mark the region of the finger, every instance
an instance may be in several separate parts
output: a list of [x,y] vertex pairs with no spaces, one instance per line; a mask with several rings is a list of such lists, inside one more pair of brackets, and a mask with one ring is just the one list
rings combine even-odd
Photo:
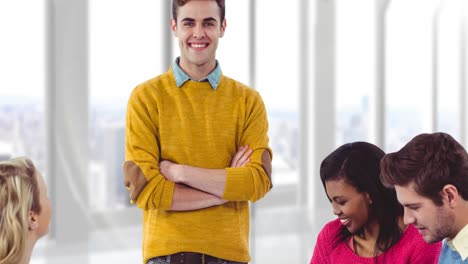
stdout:
[[239,160],[243,155],[246,151],[247,150],[247,146],[241,146],[234,156],[234,159]]
[[252,155],[252,150],[250,149],[246,149],[248,150],[244,152],[242,156],[241,158],[240,156],[238,163],[242,164],[243,163]]
[[240,157],[238,162],[237,163],[241,165],[239,166],[244,166],[246,161],[249,160],[252,153],[252,149],[248,149],[242,156],[243,157]]
[[239,160],[244,154],[247,149],[248,149],[247,146],[241,146],[232,159],[231,163],[231,167],[235,167],[239,165]]
[[246,159],[240,166],[241,167],[245,166],[250,162],[250,158]]

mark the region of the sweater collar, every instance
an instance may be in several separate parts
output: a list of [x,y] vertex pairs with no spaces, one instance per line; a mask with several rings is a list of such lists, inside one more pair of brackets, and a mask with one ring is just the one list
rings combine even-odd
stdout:
[[214,91],[215,90],[216,90],[219,84],[221,77],[221,69],[219,64],[217,60],[216,61],[216,65],[214,70],[205,77],[200,80],[194,80],[189,77],[181,68],[179,65],[180,57],[177,57],[175,61],[173,62],[172,67],[173,72],[177,87],[181,87],[184,83],[190,80],[197,82],[202,82],[206,81],[209,82]]

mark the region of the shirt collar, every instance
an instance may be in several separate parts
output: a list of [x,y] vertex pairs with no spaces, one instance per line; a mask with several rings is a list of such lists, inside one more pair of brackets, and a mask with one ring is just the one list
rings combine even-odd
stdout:
[[205,77],[200,80],[194,80],[189,77],[181,68],[179,65],[180,57],[178,57],[174,62],[172,65],[172,68],[176,83],[177,87],[181,87],[183,84],[189,80],[196,81],[194,82],[199,82],[208,81],[213,89],[214,90],[216,90],[219,84],[221,77],[221,69],[217,60],[216,61],[216,65],[214,70]]
[[457,235],[451,240],[447,240],[447,244],[453,249],[459,253],[463,261],[465,261],[468,257],[468,223],[463,229],[459,231]]

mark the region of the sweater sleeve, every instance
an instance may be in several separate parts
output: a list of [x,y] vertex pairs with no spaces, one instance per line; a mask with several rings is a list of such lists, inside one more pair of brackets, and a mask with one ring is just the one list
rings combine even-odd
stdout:
[[263,102],[258,92],[253,92],[246,99],[245,107],[246,111],[246,115],[240,145],[248,145],[253,151],[250,158],[250,162],[247,166],[239,168],[226,168],[226,182],[225,191],[222,198],[231,201],[256,201],[262,198],[272,187],[271,175],[272,171],[271,165],[272,155],[272,151],[269,146],[269,139],[267,134],[268,130],[268,124],[266,110]]
[[158,130],[158,114],[156,102],[150,95],[145,93],[145,83],[135,89],[132,93],[128,103],[126,117],[125,152],[125,159],[124,168],[125,182],[132,202],[136,202],[137,206],[143,209],[160,209],[169,210],[171,207],[174,188],[174,183],[166,180],[159,170],[160,148]]

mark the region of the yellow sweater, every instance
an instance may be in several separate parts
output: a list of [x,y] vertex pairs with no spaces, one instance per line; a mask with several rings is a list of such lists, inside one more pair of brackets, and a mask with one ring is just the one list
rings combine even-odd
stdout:
[[[143,209],[143,252],[144,264],[149,258],[185,251],[203,253],[232,261],[249,262],[249,201],[255,201],[263,197],[271,188],[271,181],[262,166],[262,153],[267,150],[272,157],[267,134],[268,126],[265,107],[258,92],[230,78],[222,76],[217,89],[213,90],[208,82],[200,82],[188,81],[180,87],[176,86],[171,68],[168,72],[143,83],[135,88],[130,97],[127,110],[126,137],[126,161],[134,161],[146,179],[147,183],[136,200],[137,206]],[[175,184],[166,180],[159,170],[158,163],[162,159],[170,160],[176,163],[212,169],[226,168],[227,180],[223,197],[228,202],[222,205],[199,210],[187,211],[170,211]],[[253,151],[250,163],[243,168],[228,168],[231,160],[238,147],[248,145]]]

